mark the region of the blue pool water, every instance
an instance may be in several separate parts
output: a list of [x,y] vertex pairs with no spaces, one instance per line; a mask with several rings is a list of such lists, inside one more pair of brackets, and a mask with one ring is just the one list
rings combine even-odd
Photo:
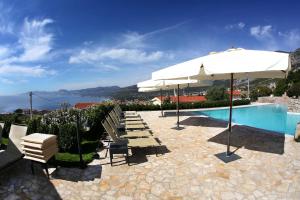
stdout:
[[[232,119],[234,123],[245,125],[262,129],[278,132],[284,134],[294,135],[297,123],[300,122],[300,114],[292,114],[287,112],[287,108],[283,106],[277,105],[273,105],[249,106],[250,107],[233,108],[233,115]],[[217,119],[228,121],[229,113],[229,109],[219,109],[215,110],[196,111],[196,114],[200,114],[208,116]]]

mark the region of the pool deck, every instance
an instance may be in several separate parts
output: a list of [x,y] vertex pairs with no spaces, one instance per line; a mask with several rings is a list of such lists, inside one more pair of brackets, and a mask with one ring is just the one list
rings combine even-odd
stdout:
[[[125,163],[123,157],[116,158],[113,168],[109,163],[109,158],[95,160],[84,170],[73,168],[60,168],[52,173],[50,182],[40,169],[36,176],[31,175],[29,163],[22,161],[8,169],[0,175],[0,199],[53,199],[177,199],[296,199],[300,199],[300,143],[294,142],[293,138],[280,135],[263,133],[263,131],[242,126],[234,126],[232,136],[232,149],[241,158],[226,164],[215,155],[225,151],[227,138],[226,123],[205,117],[183,115],[179,118],[184,129],[175,131],[176,116],[171,115],[160,119],[160,111],[140,112],[140,113],[162,145],[157,157],[152,150],[146,151],[135,150],[130,158],[130,167]],[[99,152],[101,158],[105,156],[105,151]]]

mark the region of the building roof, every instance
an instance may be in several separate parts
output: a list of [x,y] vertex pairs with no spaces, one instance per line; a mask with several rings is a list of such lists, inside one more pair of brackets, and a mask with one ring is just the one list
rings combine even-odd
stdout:
[[[241,91],[239,90],[233,90],[233,96],[237,96],[241,95]],[[230,94],[230,91],[227,91],[227,94]]]
[[78,109],[85,109],[92,106],[97,105],[102,103],[96,102],[79,102],[81,103],[76,103],[74,107]]
[[[191,102],[195,102],[206,101],[206,100],[205,96],[179,96],[179,102],[184,102],[186,103]],[[169,96],[171,102],[176,102],[177,100],[177,96]],[[162,97],[163,101],[164,100],[169,97]],[[155,97],[158,98],[160,100],[162,99],[159,97]]]

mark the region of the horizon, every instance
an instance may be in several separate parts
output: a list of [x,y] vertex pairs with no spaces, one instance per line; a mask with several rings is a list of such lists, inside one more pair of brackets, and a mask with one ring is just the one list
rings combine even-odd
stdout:
[[300,28],[297,14],[300,9],[300,3],[292,0],[288,3],[252,1],[251,2],[231,1],[174,1],[170,2],[166,1],[145,2],[132,0],[124,2],[120,1],[92,1],[88,3],[81,1],[20,1],[16,0],[8,2],[0,1],[0,96],[25,93],[29,91],[46,91],[71,90],[113,86],[126,87],[134,85],[138,82],[149,79],[151,72],[186,60],[205,55],[213,51],[223,51],[233,46],[249,49],[279,51],[293,51],[300,47]]

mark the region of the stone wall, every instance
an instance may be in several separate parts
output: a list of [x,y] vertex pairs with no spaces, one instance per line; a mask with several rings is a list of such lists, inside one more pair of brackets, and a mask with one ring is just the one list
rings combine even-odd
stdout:
[[268,96],[270,97],[259,97],[257,102],[262,103],[269,103],[282,104],[287,106],[289,112],[299,112],[300,114],[300,99],[294,99],[290,98],[287,96],[278,97],[274,97]]

